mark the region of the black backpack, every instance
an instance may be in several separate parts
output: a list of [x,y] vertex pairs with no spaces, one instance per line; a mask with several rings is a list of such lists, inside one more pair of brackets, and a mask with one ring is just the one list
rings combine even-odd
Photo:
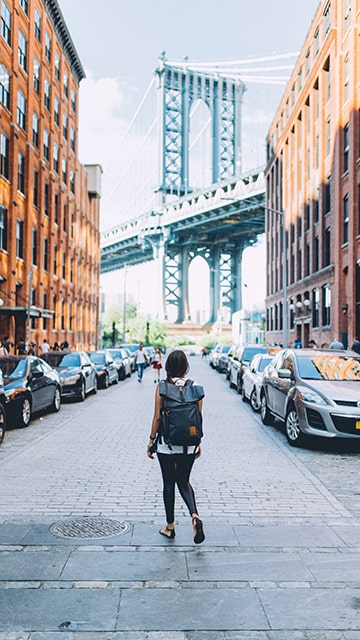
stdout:
[[162,421],[161,434],[166,444],[172,449],[172,445],[178,445],[186,447],[199,445],[203,435],[202,424],[202,416],[197,403],[205,396],[204,391],[202,386],[196,385],[191,380],[187,380],[183,386],[172,384],[164,380],[159,382],[159,394],[164,398],[164,403],[161,411],[162,417]]

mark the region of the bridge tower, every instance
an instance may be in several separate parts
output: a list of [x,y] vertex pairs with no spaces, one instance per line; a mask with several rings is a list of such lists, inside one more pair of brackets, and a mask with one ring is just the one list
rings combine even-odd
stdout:
[[[190,63],[168,63],[163,55],[157,68],[160,130],[160,209],[173,200],[188,196],[200,185],[189,185],[190,125],[190,113],[193,105],[200,99],[209,107],[212,142],[211,163],[212,185],[221,185],[221,182],[241,175],[241,107],[245,86],[242,80],[223,76],[214,67],[205,72],[192,68]],[[210,323],[216,322],[221,307],[228,307],[231,314],[241,308],[241,258],[246,242],[242,239],[227,246],[195,245],[191,242],[177,250],[168,246],[164,254],[163,277],[163,289],[165,318],[167,305],[175,305],[177,309],[177,322],[182,323],[189,318],[188,273],[191,260],[198,255],[202,255],[210,267]]]

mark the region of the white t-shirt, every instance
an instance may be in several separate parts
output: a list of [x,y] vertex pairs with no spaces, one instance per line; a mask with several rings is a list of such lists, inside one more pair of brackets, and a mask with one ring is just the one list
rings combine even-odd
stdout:
[[40,344],[39,349],[43,354],[48,352],[50,349],[50,345],[46,342]]
[[138,349],[136,352],[136,364],[143,364],[146,362],[146,358],[145,354],[143,350]]

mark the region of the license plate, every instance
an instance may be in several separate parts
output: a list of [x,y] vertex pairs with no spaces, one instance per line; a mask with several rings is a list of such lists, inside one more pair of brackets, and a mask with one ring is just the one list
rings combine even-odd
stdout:
[[360,420],[356,420],[355,427],[356,430],[360,430]]

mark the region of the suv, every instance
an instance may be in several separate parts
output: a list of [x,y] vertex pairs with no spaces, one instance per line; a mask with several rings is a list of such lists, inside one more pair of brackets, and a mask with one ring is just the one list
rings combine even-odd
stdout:
[[248,367],[251,360],[256,353],[268,353],[269,351],[268,347],[260,344],[256,344],[252,345],[242,345],[238,346],[232,358],[230,365],[229,378],[230,388],[235,387],[240,395],[242,391],[242,381],[245,368]]

